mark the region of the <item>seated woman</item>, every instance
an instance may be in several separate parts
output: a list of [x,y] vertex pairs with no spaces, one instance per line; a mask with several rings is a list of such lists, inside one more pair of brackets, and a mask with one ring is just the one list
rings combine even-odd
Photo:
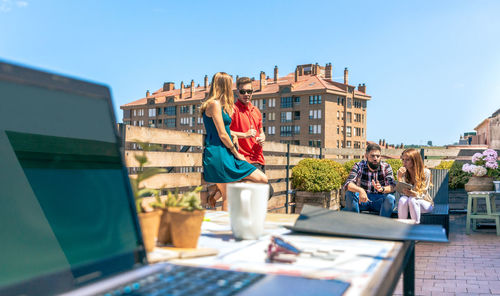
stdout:
[[[227,210],[226,184],[242,180],[258,183],[268,183],[268,179],[264,173],[246,161],[244,156],[240,154],[232,141],[231,133],[229,128],[231,121],[231,116],[233,112],[234,100],[232,88],[233,84],[232,77],[223,72],[218,72],[213,77],[208,97],[202,104],[200,110],[202,114],[206,132],[203,155],[203,175],[206,182],[216,183],[218,188],[221,192],[223,201],[222,210]],[[210,200],[211,206],[215,206],[214,200]]]
[[403,219],[407,219],[409,211],[411,219],[415,221],[416,225],[420,223],[420,219],[421,213],[431,212],[433,208],[433,201],[428,192],[430,186],[431,174],[430,169],[424,168],[424,164],[419,152],[415,149],[412,148],[404,150],[401,156],[403,166],[398,170],[397,175],[398,181],[404,182],[413,185],[413,190],[405,189],[405,190],[399,200],[398,205],[398,218]]

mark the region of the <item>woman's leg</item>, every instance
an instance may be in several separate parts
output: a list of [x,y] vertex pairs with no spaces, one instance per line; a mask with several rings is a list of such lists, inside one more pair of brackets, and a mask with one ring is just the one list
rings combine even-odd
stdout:
[[400,196],[400,198],[398,202],[398,218],[401,219],[407,219],[408,217],[408,197],[406,196]]
[[243,179],[243,181],[249,181],[255,183],[262,183],[266,184],[268,183],[268,179],[267,177],[261,170],[257,169],[254,171],[248,176]]
[[433,205],[429,202],[425,200],[421,199],[419,199],[418,202],[420,206],[421,213],[428,213],[432,211],[433,209]]
[[412,196],[409,200],[409,210],[411,218],[415,221],[416,224],[420,224],[420,204],[419,204],[417,199],[413,197]]
[[226,191],[226,187],[227,183],[217,183],[217,188],[218,186],[220,193],[221,191],[222,198],[222,202],[223,202],[222,206],[222,210],[225,211],[229,210],[228,209],[227,196]]

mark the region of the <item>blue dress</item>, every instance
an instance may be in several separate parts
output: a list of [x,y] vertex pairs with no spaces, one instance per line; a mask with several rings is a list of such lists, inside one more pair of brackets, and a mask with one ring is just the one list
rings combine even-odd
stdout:
[[[238,160],[222,142],[219,136],[213,120],[212,118],[207,116],[203,112],[203,119],[206,131],[205,146],[203,153],[203,175],[206,182],[215,183],[228,183],[238,181],[246,177],[256,170],[256,167],[255,167],[246,161]],[[222,116],[226,132],[231,137],[230,128],[231,118],[222,108]]]

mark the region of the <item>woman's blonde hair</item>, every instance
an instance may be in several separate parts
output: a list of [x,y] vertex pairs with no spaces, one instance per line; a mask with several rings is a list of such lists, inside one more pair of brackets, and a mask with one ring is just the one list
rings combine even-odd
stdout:
[[201,105],[200,109],[201,115],[205,112],[208,105],[211,101],[215,100],[219,100],[222,108],[231,116],[233,113],[234,102],[233,87],[233,80],[231,76],[224,72],[218,72],[213,76],[208,97]]
[[416,191],[420,194],[425,190],[426,184],[425,185],[426,180],[424,170],[424,164],[421,155],[416,149],[410,148],[402,151],[402,156],[406,155],[412,161],[413,167],[414,175],[410,175],[408,168],[404,174],[405,180],[415,186]]

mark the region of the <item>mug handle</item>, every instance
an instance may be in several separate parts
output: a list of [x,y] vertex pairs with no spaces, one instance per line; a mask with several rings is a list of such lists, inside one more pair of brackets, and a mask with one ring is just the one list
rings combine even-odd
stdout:
[[241,207],[242,207],[240,213],[242,213],[241,218],[241,222],[244,227],[251,227],[252,225],[251,212],[250,207],[251,207],[250,203],[251,195],[251,190],[247,189],[243,189],[240,193]]

